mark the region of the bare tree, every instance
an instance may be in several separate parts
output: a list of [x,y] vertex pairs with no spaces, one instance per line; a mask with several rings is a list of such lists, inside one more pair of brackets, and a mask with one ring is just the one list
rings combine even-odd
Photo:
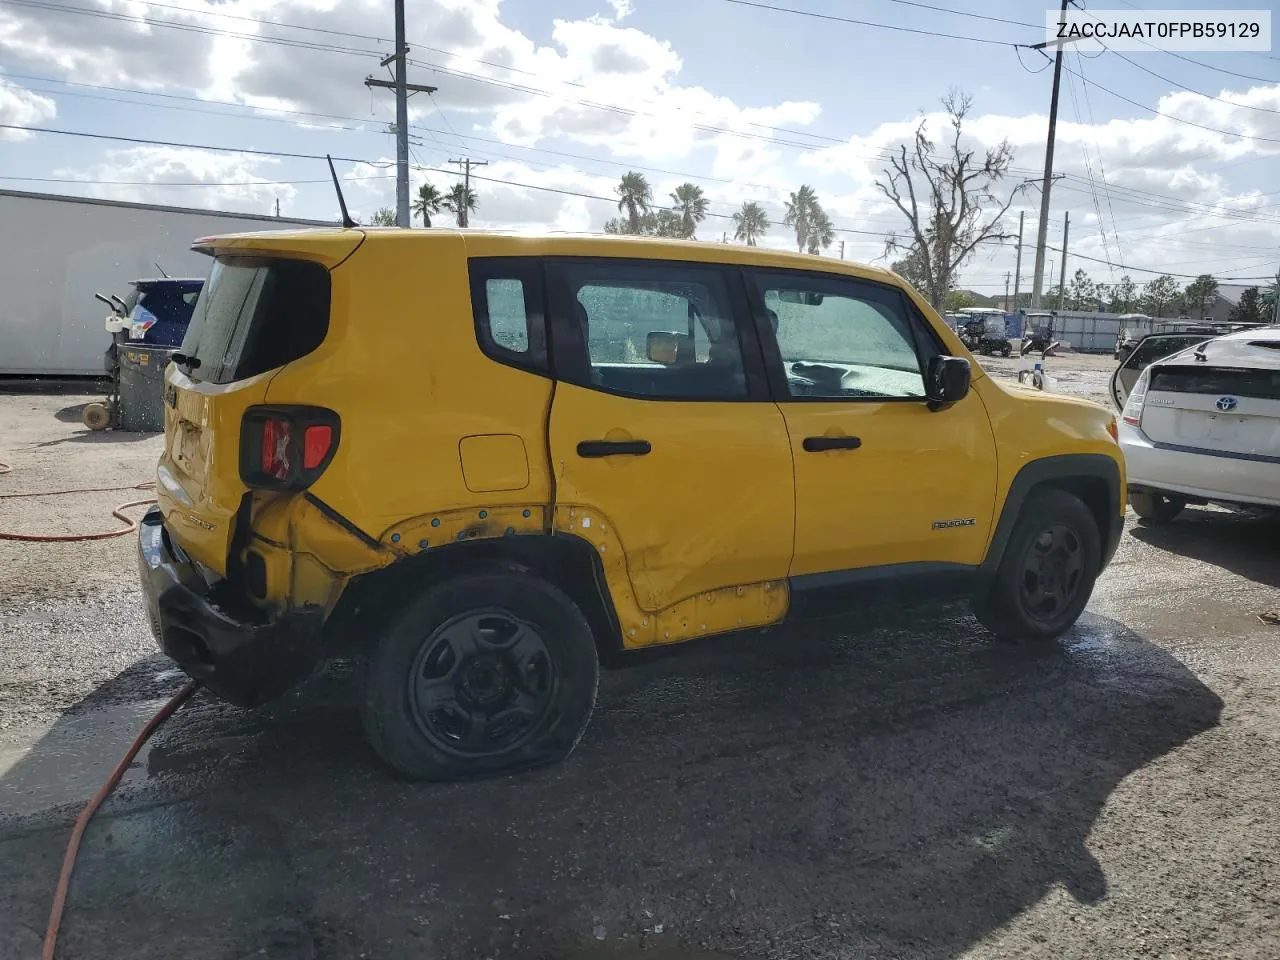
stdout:
[[[1025,185],[1020,183],[1003,202],[993,190],[1008,174],[1014,152],[1006,139],[980,156],[975,151],[961,146],[963,123],[972,103],[970,96],[954,91],[941,99],[952,128],[946,154],[935,154],[936,144],[929,138],[926,120],[920,120],[912,146],[902,145],[876,186],[892,201],[908,220],[909,237],[890,236],[886,242],[886,253],[903,252],[921,265],[925,294],[936,309],[941,310],[947,293],[953,288],[959,268],[971,258],[980,244],[1010,236],[1001,232],[1001,220]],[[986,214],[994,206],[994,215]]]

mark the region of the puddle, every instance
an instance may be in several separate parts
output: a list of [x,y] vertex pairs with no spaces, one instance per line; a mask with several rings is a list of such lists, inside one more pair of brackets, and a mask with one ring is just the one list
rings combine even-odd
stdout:
[[[128,703],[61,717],[51,725],[20,727],[0,733],[0,810],[7,815],[29,815],[56,806],[87,801],[98,789],[145,724],[166,699]],[[122,786],[146,777],[147,744],[142,750],[121,782]]]
[[569,947],[555,956],[555,960],[753,960],[743,955],[709,951],[668,943],[641,946],[635,943],[612,944],[605,942],[583,943],[579,948]]

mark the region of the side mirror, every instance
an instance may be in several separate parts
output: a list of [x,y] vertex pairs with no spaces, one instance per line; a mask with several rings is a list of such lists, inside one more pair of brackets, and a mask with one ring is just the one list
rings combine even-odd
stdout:
[[646,340],[646,353],[650,362],[669,365],[693,362],[694,348],[693,338],[686,333],[659,331],[649,331]]
[[929,409],[935,411],[944,409],[964,398],[969,392],[971,381],[971,369],[968,359],[943,355],[932,357],[929,363],[926,376],[926,393]]

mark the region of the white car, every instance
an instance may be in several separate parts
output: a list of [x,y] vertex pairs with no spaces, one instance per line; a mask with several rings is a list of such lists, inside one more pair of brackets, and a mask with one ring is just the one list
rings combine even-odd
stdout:
[[1234,332],[1194,344],[1161,341],[1157,336],[1145,338],[1111,378],[1112,396],[1120,410],[1119,441],[1126,458],[1130,502],[1138,516],[1154,521],[1170,521],[1188,504],[1213,503],[1239,509],[1280,510],[1280,326]]

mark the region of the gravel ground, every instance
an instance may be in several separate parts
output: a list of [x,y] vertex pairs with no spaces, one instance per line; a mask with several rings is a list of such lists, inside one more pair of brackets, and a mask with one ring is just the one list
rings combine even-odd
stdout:
[[[1059,647],[1036,653],[995,646],[961,607],[877,614],[703,643],[604,677],[596,719],[570,761],[520,777],[442,787],[397,782],[375,762],[359,736],[353,680],[341,666],[267,709],[239,712],[202,695],[163,728],[89,832],[72,888],[60,954],[68,960],[405,957],[480,958],[911,958],[1280,958],[1280,631],[1256,616],[1278,605],[1280,527],[1211,510],[1192,510],[1168,528],[1131,525],[1084,618]],[[141,724],[180,682],[154,652],[138,603],[130,537],[87,545],[0,545],[0,896],[0,960],[36,958],[69,822]],[[13,464],[0,493],[150,480],[159,439],[85,433],[68,411],[86,397],[0,395],[0,460]],[[0,503],[0,529],[79,530],[102,525],[126,492]],[[1058,358],[1049,369],[1066,390],[1099,397],[1111,366],[1093,358]],[[982,360],[996,376],[1017,363]]]

